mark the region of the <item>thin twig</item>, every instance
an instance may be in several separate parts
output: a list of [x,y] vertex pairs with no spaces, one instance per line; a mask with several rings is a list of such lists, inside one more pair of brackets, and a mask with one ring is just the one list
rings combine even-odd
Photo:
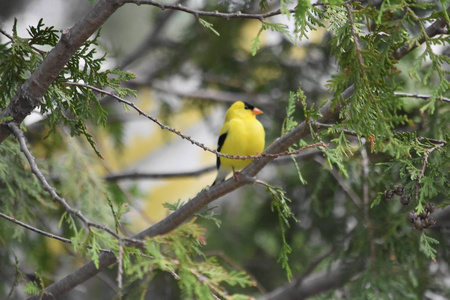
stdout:
[[190,177],[194,177],[216,170],[216,166],[210,166],[194,171],[183,172],[163,173],[148,173],[134,172],[115,174],[110,174],[105,176],[104,179],[108,181],[115,181],[127,179],[162,179],[171,178]]
[[[328,124],[317,122],[316,122],[312,125],[317,129],[328,129],[332,128],[337,124]],[[342,132],[348,135],[357,136],[357,137],[361,136],[361,135],[357,133],[357,132],[353,130],[343,129],[339,129],[338,128],[339,132]]]
[[[179,172],[156,173],[140,172],[136,171],[132,172],[106,175],[104,179],[108,181],[133,180],[152,179],[182,178],[187,177],[194,177],[199,176],[212,171],[216,170],[216,165],[212,165],[198,170],[193,171]],[[322,151],[318,150],[313,150],[309,152],[303,152],[295,155],[295,160],[302,160],[310,158],[322,153]],[[274,161],[274,163],[279,164],[284,164],[293,162],[291,156],[284,156]]]
[[14,40],[12,36],[10,35],[5,31],[1,28],[0,29],[0,33],[7,37],[9,39],[13,42],[14,42]]
[[[242,19],[256,19],[262,21],[267,18],[283,14],[281,8],[267,13],[259,14],[243,13],[239,11],[232,13],[224,13],[216,11],[205,11],[193,9],[189,8],[178,3],[176,4],[166,4],[150,0],[122,0],[118,2],[122,5],[126,3],[130,3],[140,5],[149,5],[157,7],[163,10],[169,9],[174,10],[182,11],[191,14],[197,18],[202,17],[214,17],[227,19],[227,20],[235,18]],[[324,6],[324,3],[315,3],[311,6]],[[288,10],[291,14],[296,12],[296,8]]]
[[[0,212],[0,217],[1,217],[11,222],[21,226],[27,229],[47,237],[66,243],[71,244],[73,243],[73,241],[69,239],[47,232],[20,221],[13,217],[7,215]],[[100,249],[101,252],[109,253],[113,253],[113,251],[109,249]],[[87,246],[88,248],[92,248],[91,246]]]
[[1,217],[11,222],[21,226],[27,229],[32,231],[50,238],[54,239],[67,243],[71,244],[72,240],[53,234],[42,230],[25,223],[22,222],[13,217],[7,215],[0,212],[0,217]]
[[[343,190],[355,204],[359,209],[363,209],[363,204],[362,206],[363,201],[361,199],[346,180],[342,177],[336,169],[330,169],[329,171],[331,175],[332,175]],[[324,158],[319,156],[317,156],[313,159],[322,166],[326,162]]]
[[287,151],[280,153],[272,154],[264,153],[256,155],[239,156],[237,155],[230,155],[222,153],[214,149],[210,148],[175,129],[169,126],[162,123],[156,118],[151,116],[146,113],[132,102],[124,99],[118,96],[113,93],[104,90],[87,84],[71,82],[65,82],[66,85],[78,86],[79,87],[87,88],[102,94],[107,95],[131,107],[139,113],[149,119],[155,123],[163,129],[171,132],[199,147],[206,151],[210,152],[218,156],[219,156],[231,159],[238,159],[242,160],[251,159],[259,159],[267,157],[276,158],[282,156],[294,155],[300,153],[306,149],[318,147],[322,147],[327,148],[327,146],[322,142],[317,143],[305,146],[297,150],[293,151]]
[[[431,97],[431,95],[417,94],[410,93],[394,92],[394,94],[401,97],[410,98],[416,98],[425,100],[429,100]],[[442,97],[440,97],[436,99],[439,99],[445,102],[449,102],[450,104],[450,98]]]
[[358,58],[359,63],[363,73],[364,75],[366,71],[363,58],[361,52],[361,48],[359,42],[358,35],[357,35],[353,17],[353,13],[351,5],[348,2],[344,4],[348,12],[350,25],[351,25],[351,30]]
[[[60,203],[66,211],[75,216],[83,222],[86,228],[94,227],[102,230],[108,233],[118,239],[121,239],[122,237],[114,231],[107,227],[108,226],[98,224],[90,221],[83,215],[81,211],[75,209],[70,206],[65,199],[58,195],[53,187],[49,184],[47,180],[40,170],[35,161],[35,159],[27,147],[24,135],[22,131],[17,124],[13,122],[9,122],[8,125],[11,131],[18,141],[22,152],[26,157],[31,168],[32,173],[37,177],[43,188],[45,190],[51,195],[53,201]],[[128,242],[138,244],[143,244],[143,241],[137,240],[136,239],[122,238]]]
[[423,164],[421,170],[419,178],[419,180],[423,178],[425,173],[425,169],[428,162],[428,158],[431,153],[438,148],[442,147],[444,145],[436,145],[436,146],[431,148],[427,150],[424,156]]

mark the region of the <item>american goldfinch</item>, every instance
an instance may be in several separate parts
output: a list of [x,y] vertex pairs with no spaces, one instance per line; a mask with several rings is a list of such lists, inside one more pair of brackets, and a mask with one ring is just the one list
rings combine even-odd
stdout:
[[[226,114],[225,119],[218,141],[218,151],[225,154],[243,156],[260,154],[264,150],[265,140],[265,132],[261,123],[256,119],[256,115],[263,113],[262,111],[252,105],[241,101],[237,101],[229,108]],[[224,180],[229,173],[241,170],[250,164],[253,159],[240,160],[242,159],[230,159],[218,156],[217,159],[217,165],[218,173],[213,185]]]

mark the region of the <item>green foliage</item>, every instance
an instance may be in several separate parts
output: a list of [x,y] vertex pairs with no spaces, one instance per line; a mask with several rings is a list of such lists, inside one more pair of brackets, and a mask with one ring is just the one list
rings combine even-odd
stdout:
[[278,217],[279,225],[281,232],[282,243],[281,247],[281,251],[279,257],[278,262],[281,262],[282,267],[285,269],[288,280],[292,279],[292,273],[291,269],[289,265],[289,257],[288,257],[292,250],[286,239],[286,231],[290,226],[290,219],[296,222],[299,222],[294,215],[291,210],[289,206],[290,201],[285,195],[285,191],[278,187],[274,187],[267,184],[263,184],[266,188],[266,192],[272,197],[271,208],[272,212],[276,212]]
[[299,99],[296,94],[297,93],[291,92],[290,91],[289,97],[288,104],[286,108],[286,116],[283,123],[281,136],[282,135],[284,135],[289,132],[299,124],[297,123],[299,122],[295,121],[293,114],[294,115],[296,108],[296,101],[299,101]]
[[269,6],[267,2],[267,0],[262,0],[260,1],[259,2],[259,6],[261,10],[264,10],[268,8]]
[[329,13],[332,21],[329,28],[335,35],[331,43],[331,51],[336,57],[342,72],[334,77],[328,87],[337,95],[336,102],[343,100],[338,97],[348,86],[353,85],[355,90],[352,96],[346,100],[347,105],[341,110],[340,116],[345,119],[345,127],[356,131],[363,136],[369,137],[376,132],[378,137],[375,143],[375,149],[381,149],[380,142],[391,138],[392,128],[399,124],[403,124],[409,120],[398,112],[401,104],[393,93],[398,85],[396,81],[388,78],[394,78],[397,72],[390,54],[396,50],[397,45],[393,39],[389,40],[383,38],[383,32],[388,29],[383,26],[375,27],[375,31],[368,34],[363,30],[365,18],[375,17],[376,11],[369,7],[352,14],[354,23],[348,22],[348,13],[344,7],[332,7]]
[[41,294],[43,289],[44,289],[44,283],[43,279],[39,273],[37,272],[35,272],[36,280],[34,281],[30,281],[25,285],[24,292],[25,292],[31,295],[39,295]]
[[12,30],[13,32],[12,39],[0,45],[0,80],[2,84],[0,87],[0,108],[3,109],[7,107],[18,88],[34,70],[39,63],[41,63],[44,57],[44,53],[36,48],[35,45],[43,45],[48,43],[55,44],[57,40],[56,31],[53,27],[45,27],[41,19],[36,27],[31,27],[28,31],[30,38],[22,38],[17,35],[17,20],[16,18]]
[[[227,294],[224,284],[233,286],[237,285],[242,287],[255,285],[246,273],[241,271],[229,270],[219,264],[215,258],[206,258],[202,253],[201,247],[205,242],[204,234],[205,230],[193,221],[191,221],[180,226],[176,229],[165,235],[152,238],[147,241],[143,254],[136,257],[131,261],[131,258],[126,258],[124,262],[125,270],[132,280],[142,278],[151,269],[153,274],[162,271],[170,273],[176,280],[184,298],[213,299],[218,296],[222,297]],[[231,295],[232,299],[239,299],[239,294]]]
[[[120,87],[121,82],[135,78],[133,74],[122,71],[118,69],[102,71],[101,68],[106,60],[106,54],[101,55],[97,54],[98,40],[100,36],[100,31],[90,40],[86,41],[82,47],[74,54],[50,87],[44,97],[40,108],[40,112],[47,115],[45,122],[50,128],[50,133],[54,133],[59,125],[68,125],[71,135],[81,135],[85,137],[98,155],[101,156],[97,149],[93,138],[87,128],[87,121],[92,121],[96,124],[106,125],[107,113],[93,92],[87,88],[65,85],[65,82],[83,83],[87,85],[104,88],[109,87],[120,96],[135,95],[135,92],[130,89]],[[22,38],[17,35],[17,20],[14,25],[12,40],[0,46],[0,80],[5,83],[0,87],[0,108],[5,108],[10,102],[19,87],[45,58],[46,52],[35,47],[55,47],[58,41],[58,31],[51,27],[45,27],[42,18],[35,27],[31,26],[28,30],[29,38]]]
[[269,30],[278,32],[282,33],[288,37],[290,41],[293,41],[293,38],[288,30],[288,29],[287,25],[275,23],[262,22],[261,28],[260,29],[256,36],[252,41],[251,46],[251,52],[254,57],[260,48],[260,42],[261,44],[260,37],[261,35],[264,31]]
[[318,27],[325,27],[324,21],[325,17],[324,11],[320,9],[311,5],[310,1],[299,0],[296,8],[295,17],[295,33],[298,34],[298,39],[307,38],[309,32],[317,30]]
[[424,233],[422,233],[420,237],[420,248],[423,253],[429,258],[434,261],[436,261],[436,253],[437,253],[436,249],[434,249],[432,245],[437,245],[440,243],[435,239],[433,238],[428,236]]
[[[35,176],[31,174],[29,166],[24,156],[20,151],[18,144],[11,138],[9,138],[0,145],[0,155],[2,158],[0,161],[0,193],[1,197],[0,201],[2,212],[24,222],[34,219],[34,214],[32,208],[47,210],[51,211],[55,209],[52,203],[46,201],[45,192]],[[0,226],[0,239],[7,240],[11,237],[11,232],[13,237],[20,240],[24,233],[21,227],[7,225],[5,226]]]
[[165,202],[163,205],[163,206],[171,211],[175,211],[181,207],[185,202],[180,199],[178,199],[178,201],[173,203],[169,202]]
[[[194,216],[206,221],[210,221],[214,223],[217,227],[220,227],[221,221],[218,214],[214,213],[215,208],[217,207],[205,207],[204,209],[199,212],[195,213]],[[167,202],[163,204],[163,207],[167,208],[171,211],[175,211],[179,209],[185,202],[180,199],[175,203],[171,203]]]
[[[446,66],[450,61],[444,50],[450,42],[448,33],[430,38],[424,34],[427,26],[441,17],[449,19],[445,0],[440,8],[432,3],[413,1],[382,1],[379,5],[345,1],[329,1],[324,5],[312,5],[310,1],[280,1],[280,12],[296,25],[293,31],[280,21],[264,20],[251,43],[251,57],[239,41],[244,21],[214,19],[214,24],[198,18],[201,25],[213,32],[215,37],[194,22],[179,31],[174,38],[161,37],[150,54],[150,70],[161,68],[150,75],[152,82],[184,78],[195,72],[201,88],[241,93],[248,92],[269,97],[263,118],[269,141],[288,133],[305,120],[311,134],[289,149],[294,150],[312,141],[322,141],[329,146],[321,149],[323,157],[315,156],[311,161],[293,162],[297,172],[280,167],[276,176],[268,174],[269,181],[285,189],[265,184],[267,194],[273,199],[270,203],[260,201],[257,188],[243,195],[243,209],[227,219],[222,204],[220,221],[210,208],[195,214],[195,218],[166,235],[148,239],[143,249],[125,246],[123,252],[126,293],[136,292],[143,299],[151,282],[163,273],[175,281],[183,299],[243,299],[249,297],[237,293],[256,284],[245,271],[208,256],[204,244],[220,243],[220,250],[246,268],[268,290],[286,283],[282,268],[289,279],[298,274],[307,275],[315,269],[324,270],[334,262],[359,257],[366,262],[366,269],[339,291],[324,295],[323,299],[342,297],[420,299],[435,282],[429,273],[429,261],[448,261],[441,236],[426,230],[416,231],[404,216],[409,211],[422,212],[430,201],[438,207],[449,205],[450,189],[448,172],[450,159],[448,128],[450,117],[448,103],[439,100],[448,96],[449,84]],[[118,69],[105,70],[106,54],[99,52],[99,32],[76,52],[47,92],[39,109],[45,115],[46,139],[32,132],[38,165],[61,196],[89,219],[120,232],[130,218],[127,197],[140,198],[144,196],[135,183],[126,191],[118,184],[105,184],[93,166],[98,164],[98,159],[79,139],[67,139],[66,134],[84,136],[99,156],[91,128],[106,125],[110,112],[98,97],[105,96],[86,87],[67,84],[73,82],[106,89],[122,97],[137,95],[121,84],[134,76]],[[101,248],[118,252],[118,241],[97,227],[86,228],[79,219],[52,202],[30,171],[28,164],[10,137],[0,145],[0,195],[1,211],[22,221],[47,229],[72,240],[71,254],[98,262]],[[58,42],[59,32],[40,21],[28,30],[28,37],[19,37],[15,22],[10,39],[3,32],[0,47],[0,109],[7,107],[19,88]],[[52,247],[15,225],[1,221],[0,240],[3,245],[22,246],[30,261],[38,263],[45,273],[57,274],[57,259]],[[329,130],[317,130],[315,123],[321,116],[318,109],[332,93],[335,107],[342,107],[339,115],[328,119]],[[399,203],[397,196],[390,202],[385,199],[383,191],[401,186],[411,198],[410,209]],[[267,29],[282,34],[276,45],[263,45],[261,36]],[[106,129],[121,145],[123,124],[120,120]],[[31,294],[40,294],[45,282],[41,279],[26,284],[25,291]],[[426,102],[396,95],[398,91],[431,94]],[[418,46],[423,44],[399,62],[394,54],[405,45]],[[335,250],[322,263],[314,264],[317,257],[329,249]],[[181,199],[175,203],[163,205],[173,211],[179,209],[184,203]],[[351,85],[353,95],[346,99],[341,95]],[[317,35],[320,27],[328,32],[317,41]],[[290,226],[297,217],[302,220],[301,227]],[[326,92],[322,85],[324,78],[330,78]],[[263,0],[260,4],[261,9],[268,9],[268,2]],[[206,238],[206,230],[218,232]],[[362,147],[367,147],[367,158],[362,155]],[[169,114],[172,109],[168,102],[164,104]],[[293,45],[297,39],[304,39],[301,44]],[[292,4],[296,5],[294,14],[290,14]],[[2,252],[2,262],[8,259]],[[132,289],[137,281],[139,289]]]
[[[333,168],[333,165],[336,165],[338,167],[339,171],[343,173],[345,177],[349,177],[348,173],[346,168],[342,162],[342,150],[339,149],[342,148],[342,144],[338,146],[340,147],[339,148],[333,149],[331,149],[320,147],[320,149],[324,154],[326,157],[328,164],[330,168]],[[348,151],[348,147],[344,150]]]
[[27,283],[24,289],[24,293],[25,292],[31,295],[39,295],[42,291],[43,287],[41,287],[38,283],[34,281],[31,281]]
[[212,31],[215,35],[220,36],[220,33],[214,29],[212,24],[204,20],[205,19],[198,18],[198,20],[202,26],[203,26],[208,29]]
[[[289,132],[293,129],[299,124],[295,120],[294,115],[296,108],[296,102],[301,101],[305,106],[306,97],[304,94],[303,90],[299,87],[296,93],[290,92],[288,103],[286,110],[286,116],[283,122],[282,131],[282,136]],[[291,155],[292,161],[296,169],[299,179],[302,184],[307,184],[306,180],[302,176],[300,168],[296,160],[295,155]],[[297,149],[293,146],[289,147],[289,151],[293,151]],[[300,147],[304,146],[300,140],[299,145]]]

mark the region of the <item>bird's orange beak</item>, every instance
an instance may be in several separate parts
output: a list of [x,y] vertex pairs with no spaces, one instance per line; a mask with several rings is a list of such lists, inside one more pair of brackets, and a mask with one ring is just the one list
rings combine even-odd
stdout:
[[252,113],[255,115],[261,114],[264,112],[259,109],[255,107],[254,109],[253,107]]

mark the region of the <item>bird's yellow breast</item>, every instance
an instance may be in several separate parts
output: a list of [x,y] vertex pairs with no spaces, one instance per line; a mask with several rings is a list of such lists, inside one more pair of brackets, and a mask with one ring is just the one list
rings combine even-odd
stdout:
[[[220,152],[227,154],[243,156],[250,155],[256,155],[263,152],[265,143],[265,132],[261,123],[252,115],[247,118],[234,118],[225,123],[220,134],[227,133],[226,138]],[[228,159],[220,156],[221,166],[229,170],[240,170],[249,165],[252,159],[241,160],[237,159]]]

